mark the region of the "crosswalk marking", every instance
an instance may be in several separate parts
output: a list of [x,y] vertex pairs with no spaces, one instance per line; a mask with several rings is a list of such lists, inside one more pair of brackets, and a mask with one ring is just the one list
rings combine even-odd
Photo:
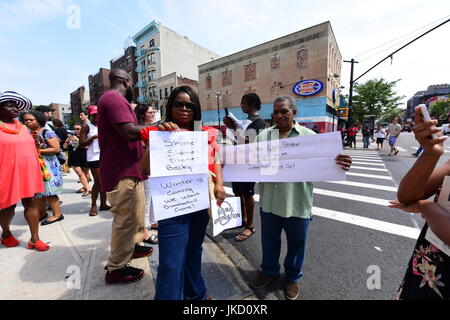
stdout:
[[409,147],[415,151],[416,151],[420,148],[419,147],[411,146]]
[[391,181],[393,179],[389,176],[383,176],[377,175],[365,174],[359,173],[349,172],[348,171],[347,176],[354,176],[359,177],[372,178],[376,179],[387,180]]
[[390,172],[387,169],[375,168],[366,167],[352,166],[351,169],[366,170],[371,171],[388,172]]
[[398,151],[405,152],[409,152],[407,150],[399,146],[395,146],[395,147]]
[[372,162],[377,163],[384,163],[383,160],[379,159],[381,160],[373,159],[364,158],[356,157],[352,157],[353,160],[360,161]]
[[381,158],[377,156],[378,157],[372,156],[350,156],[353,158],[361,159],[376,160],[382,160]]
[[370,197],[353,194],[351,194],[322,189],[314,188],[313,190],[315,195],[316,194],[325,196],[329,196],[338,198],[367,203],[384,206],[388,206],[389,204],[389,200]]
[[367,188],[371,189],[380,190],[386,191],[397,192],[397,188],[388,186],[379,185],[364,183],[355,182],[351,181],[330,181],[326,183],[329,183],[343,185],[355,187]]
[[338,221],[371,229],[409,238],[413,239],[417,239],[421,233],[420,229],[414,228],[373,219],[330,210],[314,207],[313,212],[314,215]]
[[380,166],[385,167],[385,165],[384,164],[376,163],[372,163],[360,161],[353,161],[352,164],[367,165],[376,166]]

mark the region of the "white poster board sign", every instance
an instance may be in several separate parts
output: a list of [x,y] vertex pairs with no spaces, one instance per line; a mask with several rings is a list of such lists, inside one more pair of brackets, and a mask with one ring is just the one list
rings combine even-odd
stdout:
[[346,174],[335,162],[335,157],[343,152],[341,136],[339,132],[325,134],[304,136],[286,139],[267,141],[245,145],[231,146],[223,149],[220,157],[225,164],[223,171],[224,182],[308,182],[331,181],[341,181],[346,180]]
[[204,174],[208,172],[208,132],[173,132],[157,131],[150,133],[150,160],[151,177],[177,176],[181,175],[200,174]]
[[233,198],[227,198],[219,208],[216,200],[211,201],[211,205],[213,226],[213,236],[215,237],[221,233],[226,230],[235,228],[240,227],[242,223],[241,202],[239,197]]
[[[438,200],[438,204],[446,210],[450,215],[450,176],[446,176],[444,180],[440,194]],[[425,238],[431,243],[439,249],[448,256],[450,256],[450,246],[445,243],[438,238],[429,227]]]
[[208,177],[206,173],[199,175],[175,176],[166,177],[150,178],[153,206],[156,220],[159,221],[207,209],[210,207],[210,202],[208,186]]

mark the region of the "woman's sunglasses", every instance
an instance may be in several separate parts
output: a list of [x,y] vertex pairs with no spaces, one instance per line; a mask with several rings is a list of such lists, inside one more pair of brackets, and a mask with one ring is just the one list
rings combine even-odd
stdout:
[[196,105],[194,103],[188,102],[190,103],[185,103],[180,101],[176,101],[173,106],[176,110],[180,110],[184,107],[186,107],[187,111],[193,113],[194,113],[196,109]]

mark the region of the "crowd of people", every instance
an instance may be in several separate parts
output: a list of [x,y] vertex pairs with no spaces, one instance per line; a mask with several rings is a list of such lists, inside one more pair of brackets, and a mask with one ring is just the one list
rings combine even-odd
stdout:
[[[73,169],[83,187],[78,192],[84,197],[91,196],[90,216],[96,216],[99,210],[110,210],[113,215],[110,254],[106,267],[105,281],[109,284],[130,283],[141,280],[145,271],[131,266],[131,260],[151,256],[153,248],[144,244],[158,245],[159,259],[155,300],[210,300],[202,273],[202,247],[210,218],[208,209],[156,222],[149,181],[150,171],[150,131],[189,131],[202,130],[208,132],[210,194],[220,205],[226,198],[221,164],[217,152],[220,148],[218,131],[210,127],[194,127],[203,118],[198,94],[188,86],[176,87],[167,100],[165,121],[156,121],[154,108],[141,105],[133,108],[133,84],[128,72],[117,68],[110,73],[111,89],[103,94],[98,104],[81,113],[80,120],[74,127],[74,135],[66,131],[56,119],[51,122],[51,110],[33,111],[31,101],[16,92],[7,91],[0,95],[0,204],[1,243],[7,247],[17,247],[21,244],[13,235],[10,228],[17,203],[22,200],[31,235],[27,248],[45,252],[50,248],[39,237],[39,220],[43,226],[64,220],[59,197],[63,190],[63,164]],[[441,299],[449,297],[449,258],[424,238],[430,227],[442,241],[449,244],[450,217],[436,202],[425,200],[438,192],[445,176],[450,174],[450,164],[434,169],[443,151],[443,137],[429,138],[430,134],[438,132],[417,113],[414,132],[424,151],[422,156],[403,180],[398,193],[399,202],[392,202],[392,207],[411,212],[420,212],[427,221],[399,294],[401,300],[432,296],[432,292],[424,287],[424,280]],[[261,230],[261,268],[252,282],[253,288],[264,288],[280,275],[281,233],[286,232],[287,253],[284,259],[284,269],[286,274],[285,295],[288,300],[298,299],[307,244],[309,226],[312,222],[313,184],[308,182],[292,183],[259,183]],[[254,92],[242,96],[241,107],[248,118],[241,122],[229,114],[222,120],[233,133],[235,143],[250,143],[312,135],[317,133],[300,125],[295,119],[297,112],[295,100],[289,95],[277,97],[273,103],[273,127],[268,127],[260,114],[261,100]],[[238,242],[245,241],[254,235],[255,183],[232,183],[234,195],[241,198],[243,229],[234,239]],[[398,153],[395,144],[402,129],[395,118],[387,130],[379,125],[375,132],[379,151],[383,149],[384,140],[389,139],[392,156]],[[345,171],[351,169],[352,157],[343,154],[336,157],[335,164]],[[346,134],[356,148],[356,136],[361,128],[355,125],[346,130],[339,127],[344,140]],[[372,132],[365,126],[362,131],[365,149],[369,147]],[[447,278],[436,277],[436,269]],[[158,230],[158,235],[149,233],[151,229]],[[53,216],[47,217],[48,206]],[[256,129],[257,137],[249,133]],[[64,155],[64,149],[68,154],[68,160]],[[96,204],[100,196],[100,208]]]

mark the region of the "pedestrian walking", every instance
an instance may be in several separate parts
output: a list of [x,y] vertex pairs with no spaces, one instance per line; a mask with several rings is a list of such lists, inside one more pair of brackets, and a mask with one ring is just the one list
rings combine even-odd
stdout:
[[[50,131],[46,129],[46,118],[44,114],[40,112],[30,110],[20,114],[21,122],[27,126],[35,139],[37,148],[41,158],[42,166],[46,168],[45,172],[48,172],[48,177],[44,176],[44,192],[36,194],[36,203],[40,213],[40,220],[45,220],[40,224],[43,226],[52,224],[63,220],[64,216],[61,212],[59,196],[62,192],[63,186],[63,179],[61,165],[57,156],[60,152],[60,146],[59,139],[54,131]],[[46,203],[47,201],[54,215],[47,219],[47,210]]]
[[362,133],[363,133],[363,148],[368,149],[370,145],[371,134],[371,130],[366,126],[365,126]]
[[81,131],[81,124],[74,124],[75,135],[69,134],[63,146],[64,148],[68,150],[68,166],[74,170],[78,177],[83,187],[76,193],[82,193],[83,197],[91,195],[91,189],[89,185],[88,178],[85,171],[89,171],[87,160],[87,149],[80,147],[79,139]]
[[130,104],[133,100],[133,85],[131,77],[124,69],[113,69],[109,75],[111,89],[104,93],[98,102],[98,131],[101,154],[100,162],[101,192],[107,192],[107,197],[112,207],[111,211],[114,215],[111,238],[111,253],[106,267],[107,271],[105,278],[106,283],[112,284],[119,283],[130,283],[142,279],[144,271],[129,265],[132,259],[143,258],[152,254],[153,248],[139,245],[143,240],[144,227],[145,196],[142,181],[146,179],[140,169],[140,161],[143,155],[143,151],[141,139],[141,129],[138,125],[136,116]]
[[[392,201],[390,207],[398,208],[409,213],[421,214],[426,222],[418,239],[402,283],[396,297],[401,300],[450,300],[450,201],[446,192],[444,202],[448,206],[442,206],[436,203],[443,191],[449,189],[450,185],[443,185],[445,177],[450,176],[450,160],[437,168],[436,167],[444,152],[443,142],[447,140],[439,129],[432,128],[439,122],[435,120],[424,122],[420,108],[416,108],[415,120],[416,124],[414,132],[416,138],[424,149],[423,156],[418,159],[403,179],[398,190],[398,201]],[[434,195],[434,200],[427,200]],[[437,137],[431,137],[433,133]]]
[[379,125],[377,128],[376,135],[377,141],[377,150],[383,150],[384,146],[384,141],[386,138],[386,131],[383,127]]
[[396,118],[393,118],[391,123],[388,128],[387,133],[387,138],[389,138],[389,144],[391,148],[391,150],[389,154],[389,156],[397,155],[399,152],[395,147],[397,140],[401,133],[402,128],[400,124],[398,122],[398,117],[394,117]]
[[[260,132],[266,128],[266,124],[263,118],[258,113],[261,109],[261,101],[258,95],[250,93],[243,96],[241,100],[241,106],[243,113],[248,115],[247,121],[250,124],[244,128],[242,133],[237,128],[235,122],[228,116],[224,118],[225,125],[234,132],[236,141],[246,144],[253,143]],[[240,242],[244,241],[250,238],[256,231],[254,227],[254,210],[255,202],[254,198],[255,192],[255,182],[232,182],[233,194],[241,199],[242,221],[244,229],[240,234],[235,237],[235,241]]]
[[355,150],[356,148],[356,140],[357,134],[359,131],[359,129],[357,125],[356,124],[352,124],[352,125],[348,130],[348,136],[350,143],[350,149],[353,145],[354,147]]
[[[283,229],[286,233],[287,245],[287,254],[284,260],[284,266],[286,274],[285,297],[290,300],[296,300],[299,295],[299,283],[301,278],[305,254],[308,230],[312,220],[313,184],[309,182],[297,183],[260,183],[260,201],[262,256],[261,270],[251,284],[256,288],[263,288],[280,275],[280,267],[279,258],[281,247],[281,234]],[[274,118],[276,125],[263,131],[257,138],[258,142],[280,139],[316,134],[308,129],[299,125],[294,120],[297,113],[296,104],[293,98],[289,96],[280,96],[274,100]],[[350,156],[344,155],[338,155],[335,163],[344,170],[349,170],[352,160]],[[278,129],[279,134],[275,134]]]
[[49,250],[49,246],[39,239],[39,211],[35,199],[35,195],[44,191],[43,177],[34,139],[30,134],[25,126],[16,120],[20,111],[26,111],[32,108],[31,100],[16,92],[10,91],[5,91],[0,96],[0,161],[1,165],[0,176],[0,224],[2,231],[0,239],[1,244],[8,248],[16,247],[20,245],[20,241],[15,238],[10,230],[10,226],[14,216],[17,203],[21,201],[24,207],[24,214],[30,230],[31,237],[28,243],[28,248],[40,251],[45,251]]
[[[159,221],[158,234],[159,240],[159,262],[156,289],[155,300],[208,300],[205,282],[202,275],[202,247],[209,219],[208,210],[202,210],[193,213]],[[201,106],[197,95],[193,89],[184,85],[174,89],[169,97],[166,108],[167,120],[157,128],[162,131],[193,131],[195,122],[201,121]],[[207,127],[203,127],[203,131],[208,131],[208,140],[210,155],[209,170],[213,171],[214,181],[214,195],[219,203],[223,202],[226,196],[223,184],[221,163],[215,155],[217,131]],[[144,162],[148,167],[149,162],[147,150]],[[148,131],[144,130],[143,134],[148,140]]]
[[87,147],[87,162],[94,180],[94,184],[91,190],[91,207],[88,215],[94,217],[98,215],[97,204],[98,198],[100,194],[100,211],[108,211],[112,208],[107,203],[106,193],[101,191],[100,166],[100,154],[101,150],[99,144],[97,122],[97,106],[94,105],[89,107],[88,112],[90,115],[90,122],[83,126],[80,135],[80,147],[85,148]]

